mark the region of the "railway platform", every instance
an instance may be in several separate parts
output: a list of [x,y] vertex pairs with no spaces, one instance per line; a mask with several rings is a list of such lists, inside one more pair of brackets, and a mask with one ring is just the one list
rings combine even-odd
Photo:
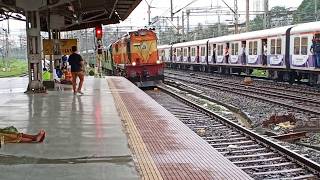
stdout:
[[33,134],[42,128],[46,130],[47,136],[44,142],[40,144],[5,144],[0,150],[0,179],[23,179],[27,180],[58,179],[75,179],[79,180],[96,179],[122,179],[227,179],[251,179],[248,175],[230,162],[165,109],[142,91],[127,80],[121,77],[110,77],[98,79],[87,77],[84,86],[84,95],[74,96],[71,90],[57,91],[50,91],[45,94],[23,94],[28,82],[27,78],[10,78],[0,79],[1,86],[0,91],[2,101],[0,101],[0,127],[13,125],[23,132]]

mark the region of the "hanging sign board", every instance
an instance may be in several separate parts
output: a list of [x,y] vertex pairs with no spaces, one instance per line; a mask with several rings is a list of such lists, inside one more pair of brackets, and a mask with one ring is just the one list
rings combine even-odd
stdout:
[[72,54],[72,49],[71,51],[72,46],[77,46],[77,39],[50,39],[52,40],[47,39],[43,39],[43,49],[44,55],[68,55]]

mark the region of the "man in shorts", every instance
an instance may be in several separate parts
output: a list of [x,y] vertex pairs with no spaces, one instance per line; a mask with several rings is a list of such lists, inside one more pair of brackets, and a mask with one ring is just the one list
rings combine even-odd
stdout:
[[[77,46],[72,46],[72,52],[73,52],[69,57],[68,61],[71,66],[72,79],[73,91],[75,96],[78,93],[83,94],[83,92],[81,90],[83,84],[84,78],[84,61],[80,55],[76,53],[77,51]],[[76,87],[77,83],[76,84],[77,78],[78,76],[80,80],[78,88]]]

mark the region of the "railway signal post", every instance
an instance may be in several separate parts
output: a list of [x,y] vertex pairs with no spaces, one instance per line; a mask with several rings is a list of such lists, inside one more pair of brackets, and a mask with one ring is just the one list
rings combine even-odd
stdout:
[[98,27],[97,25],[95,29],[96,45],[96,70],[95,70],[100,78],[101,76],[102,78],[102,67],[101,65],[103,57],[103,44],[102,40],[103,34],[102,27],[100,24]]

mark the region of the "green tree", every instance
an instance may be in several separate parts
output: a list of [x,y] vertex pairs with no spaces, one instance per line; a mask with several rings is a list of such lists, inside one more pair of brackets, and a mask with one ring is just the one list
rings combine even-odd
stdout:
[[303,1],[300,5],[295,13],[294,12],[293,21],[295,23],[300,23],[311,22],[316,20],[316,17],[318,20],[319,14],[320,0],[317,0],[317,8],[318,10],[316,14],[315,11],[315,1],[313,0],[303,0]]
[[253,31],[262,30],[264,27],[263,23],[264,19],[263,15],[257,15],[254,19],[250,21],[250,31]]
[[[271,22],[275,22],[274,23],[272,26],[278,27],[279,26],[288,25],[288,15],[289,11],[285,7],[279,6],[275,6],[274,8],[273,6],[269,13],[269,17]],[[262,13],[261,15],[257,15],[254,19],[250,21],[250,31],[253,31],[260,30],[264,29],[264,16]],[[277,22],[279,23],[276,23]]]

